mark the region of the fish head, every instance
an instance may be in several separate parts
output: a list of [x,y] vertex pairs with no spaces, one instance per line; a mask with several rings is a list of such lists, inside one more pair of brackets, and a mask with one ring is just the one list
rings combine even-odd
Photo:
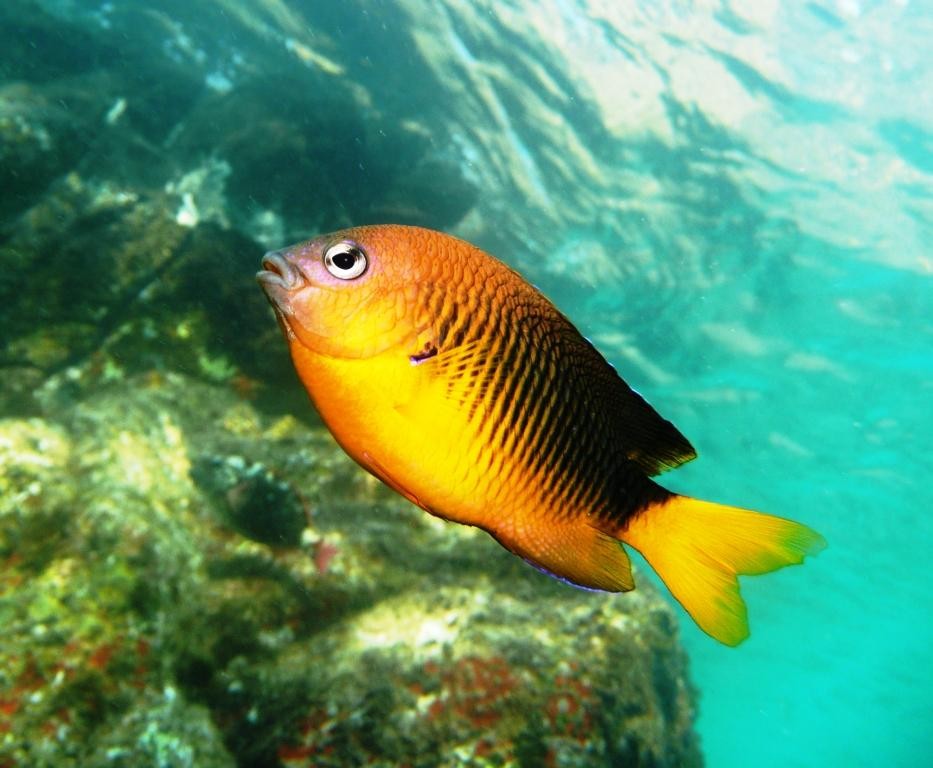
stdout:
[[395,347],[416,345],[430,322],[419,298],[428,275],[423,265],[431,263],[431,241],[418,234],[428,231],[410,227],[375,226],[342,230],[264,255],[257,279],[276,313],[280,325],[290,345],[299,344],[316,354],[342,358],[365,358],[375,356]]

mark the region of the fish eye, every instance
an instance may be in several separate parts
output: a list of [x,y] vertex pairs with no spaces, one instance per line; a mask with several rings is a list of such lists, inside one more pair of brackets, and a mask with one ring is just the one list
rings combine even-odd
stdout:
[[363,250],[354,243],[346,242],[339,242],[327,248],[323,258],[325,266],[332,275],[342,280],[351,280],[361,275],[367,268],[368,260]]

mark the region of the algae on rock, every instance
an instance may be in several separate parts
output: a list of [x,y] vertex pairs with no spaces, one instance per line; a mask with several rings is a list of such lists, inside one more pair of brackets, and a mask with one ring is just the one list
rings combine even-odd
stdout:
[[[0,646],[0,756],[31,765],[99,765],[105,757],[127,765],[162,754],[170,765],[198,764],[341,765],[542,765],[699,765],[692,694],[671,611],[649,585],[625,596],[595,595],[568,588],[533,571],[476,530],[447,525],[415,510],[354,468],[322,430],[254,410],[232,389],[171,375],[115,381],[57,411],[54,396],[44,419],[0,421],[2,512],[0,526],[4,636]],[[272,503],[296,504],[305,530],[280,542],[230,519],[230,504],[242,514],[263,515],[262,504],[228,492],[242,482],[222,476],[211,485],[192,481],[192,466],[241,467],[244,477],[276,485]]]

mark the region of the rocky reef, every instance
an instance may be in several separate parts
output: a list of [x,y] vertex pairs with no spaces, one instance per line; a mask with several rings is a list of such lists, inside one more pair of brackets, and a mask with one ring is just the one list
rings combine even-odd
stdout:
[[[477,531],[440,523],[400,500],[352,464],[317,423],[291,369],[277,326],[252,278],[262,252],[325,228],[388,220],[447,228],[529,251],[514,222],[529,216],[553,224],[559,206],[545,197],[489,83],[503,72],[473,67],[460,108],[493,115],[494,132],[402,87],[447,72],[449,89],[468,65],[462,51],[442,62],[438,40],[449,39],[452,18],[437,14],[429,26],[386,24],[352,4],[211,3],[93,4],[13,0],[0,6],[0,34],[9,54],[0,60],[0,632],[0,768],[19,766],[347,766],[694,766],[702,763],[694,728],[695,702],[672,611],[647,583],[626,596],[595,595],[572,589],[536,573]],[[567,106],[562,77],[516,52],[524,71],[545,87],[543,113]],[[600,175],[576,138],[568,136],[581,167]],[[574,247],[612,271],[604,253],[584,243]],[[545,173],[570,173],[556,154]],[[524,202],[507,212],[502,201],[514,193]],[[579,125],[601,117],[581,106]],[[600,190],[580,184],[589,206]],[[493,182],[503,188],[494,197],[481,194]],[[543,261],[531,271],[557,274]]]
[[232,765],[325,766],[361,765],[678,766],[701,764],[693,727],[694,701],[671,610],[648,584],[628,595],[611,597],[574,590],[534,572],[478,531],[440,523],[406,504],[351,465],[319,428],[256,409],[237,389],[176,374],[147,374],[99,384],[68,406],[53,397],[44,415],[0,420],[0,623],[0,764],[42,766]]

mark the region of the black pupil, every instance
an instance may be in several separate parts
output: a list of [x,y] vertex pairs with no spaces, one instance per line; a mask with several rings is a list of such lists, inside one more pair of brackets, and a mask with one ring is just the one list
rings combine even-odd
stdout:
[[358,256],[357,252],[350,250],[352,251],[345,251],[334,254],[332,258],[332,262],[338,269],[345,270],[350,270],[356,263]]

